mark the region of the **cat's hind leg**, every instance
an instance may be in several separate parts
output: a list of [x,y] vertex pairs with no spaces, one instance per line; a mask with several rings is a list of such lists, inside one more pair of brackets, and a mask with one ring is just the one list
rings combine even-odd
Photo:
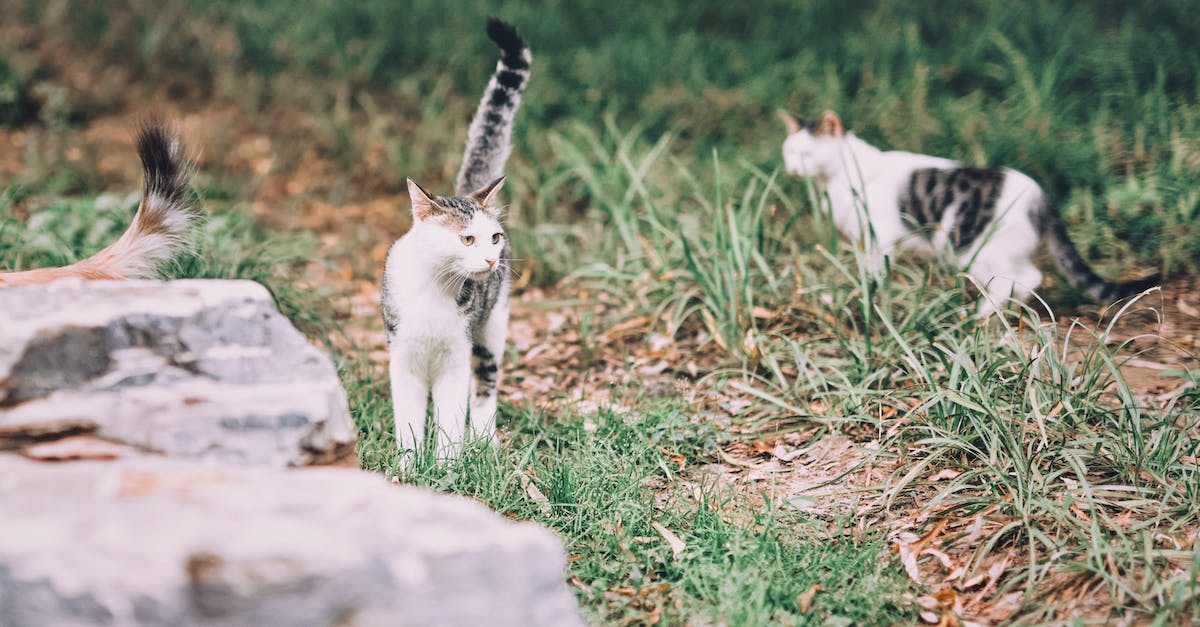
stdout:
[[492,443],[496,442],[495,424],[498,404],[497,389],[500,373],[500,366],[506,339],[509,314],[508,301],[502,298],[495,306],[488,320],[474,340],[472,348],[472,366],[473,380],[471,400],[471,431],[478,436],[489,439]]
[[906,231],[898,221],[878,219],[874,221],[861,244],[862,264],[867,273],[878,278],[889,264],[894,265],[905,244]]
[[1011,249],[999,255],[999,250],[988,250],[995,247],[986,247],[980,253],[971,266],[970,273],[984,291],[977,308],[976,318],[982,320],[1006,308],[1011,298],[1024,303],[1040,284],[1043,277],[1042,273],[1032,262],[1028,254],[1022,257],[1013,255]]

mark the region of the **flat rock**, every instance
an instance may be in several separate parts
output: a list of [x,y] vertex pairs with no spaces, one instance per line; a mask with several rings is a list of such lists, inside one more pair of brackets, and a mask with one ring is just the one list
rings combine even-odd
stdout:
[[148,457],[111,462],[83,461],[49,464],[0,453],[0,501],[3,505],[4,533],[0,534],[0,625],[215,625],[363,626],[448,625],[582,625],[575,602],[564,581],[565,555],[557,536],[535,524],[511,522],[468,499],[392,484],[380,476],[342,468],[285,469],[259,466],[218,467],[211,463]]
[[171,281],[92,281],[65,280],[46,285],[0,289],[0,449],[22,448],[33,441],[84,433],[153,453],[247,464],[296,465],[337,460],[352,454],[356,433],[349,414],[346,396],[332,362],[280,314],[265,287],[250,281],[189,280]]

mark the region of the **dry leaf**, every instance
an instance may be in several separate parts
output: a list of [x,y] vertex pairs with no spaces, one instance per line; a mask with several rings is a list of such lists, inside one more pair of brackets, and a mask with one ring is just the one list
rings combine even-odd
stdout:
[[660,446],[660,451],[666,455],[671,461],[677,465],[679,470],[684,470],[686,463],[686,456],[682,454],[674,452]]
[[533,482],[529,476],[524,473],[517,473],[518,479],[527,494],[538,506],[539,511],[544,515],[548,516],[552,514],[552,506],[548,499]]
[[753,329],[747,329],[742,342],[742,348],[746,355],[753,357],[757,355],[757,345]]
[[805,449],[799,449],[787,447],[782,444],[776,444],[772,451],[773,456],[784,462],[788,462],[802,455],[806,452]]
[[1006,568],[1009,561],[1009,556],[1004,557],[1006,558],[993,563],[988,569],[988,579],[986,585],[975,595],[975,599],[981,599],[987,596],[993,589]]
[[900,559],[905,570],[912,581],[919,584],[923,584],[917,562],[917,555],[906,546],[901,546],[899,550]]
[[933,542],[938,537],[948,524],[948,520],[942,519],[937,522],[932,529],[913,544],[913,549],[915,552],[919,552],[927,545]]
[[922,621],[928,624],[938,624],[940,621],[939,615],[935,612],[931,611],[923,611],[919,614]]
[[956,478],[962,474],[960,471],[948,468],[946,468],[932,475],[928,479],[928,481],[933,482],[952,479]]
[[982,583],[985,579],[985,574],[979,573],[970,578],[959,583],[957,587],[961,590],[964,590],[972,588]]
[[933,555],[942,565],[947,571],[953,572],[955,569],[954,565],[950,557],[945,553],[936,549],[926,548],[922,553],[922,555]]
[[756,453],[772,454],[774,448],[774,443],[765,441],[756,441],[752,443],[752,447]]
[[577,576],[572,576],[568,581],[569,584],[582,592],[590,599],[594,598],[594,591],[589,587]]
[[638,373],[644,376],[652,376],[660,374],[668,369],[670,365],[666,360],[661,360],[656,363],[644,366],[638,367]]
[[963,613],[964,609],[962,600],[952,588],[945,587],[935,592],[934,596],[938,600],[942,607],[951,609],[955,615]]
[[995,621],[1003,621],[1020,607],[1023,594],[1022,592],[1012,592],[1002,596],[996,601],[984,608],[981,614],[985,617]]
[[686,543],[677,535],[655,520],[650,524],[663,538],[668,544],[672,551],[673,557],[677,558],[682,554],[686,547]]
[[816,593],[822,589],[820,584],[813,584],[806,590],[798,595],[797,600],[798,611],[802,614],[806,614],[811,608],[812,603]]
[[995,563],[988,569],[989,583],[989,587],[995,584],[1007,566],[1008,561],[1007,556],[1005,559]]
[[727,352],[729,348],[719,332],[719,329],[716,321],[709,310],[705,308],[700,310],[702,321],[715,342],[720,346],[722,350]]

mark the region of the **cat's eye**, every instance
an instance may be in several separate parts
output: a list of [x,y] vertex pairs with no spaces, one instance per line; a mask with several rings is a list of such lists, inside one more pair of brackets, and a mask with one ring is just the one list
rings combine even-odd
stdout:
[[492,243],[494,244],[498,244],[503,234],[499,233],[495,233],[492,237]]
[[464,245],[469,246],[473,245],[475,241],[475,236],[471,235],[464,235],[459,237]]

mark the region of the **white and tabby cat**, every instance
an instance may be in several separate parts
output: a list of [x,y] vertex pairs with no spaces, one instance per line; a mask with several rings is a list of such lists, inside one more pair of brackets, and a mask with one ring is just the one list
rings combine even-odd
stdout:
[[432,396],[438,454],[453,455],[460,451],[469,410],[472,432],[494,440],[499,365],[507,335],[511,254],[496,198],[504,180],[502,175],[511,147],[511,129],[529,73],[531,53],[512,25],[490,18],[486,31],[503,53],[472,122],[454,197],[434,196],[409,179],[414,225],[389,250],[382,279],[381,308],[388,339],[396,440],[402,449],[418,450],[424,443],[428,399]]
[[779,112],[789,134],[783,144],[785,171],[801,177],[813,177],[828,197],[833,220],[841,233],[858,242],[868,239],[868,261],[878,269],[884,256],[902,252],[949,253],[985,287],[988,295],[979,303],[979,317],[989,316],[1012,296],[1024,302],[1041,283],[1042,275],[1032,258],[1040,239],[1045,241],[1058,268],[1073,285],[1097,300],[1109,301],[1135,294],[1158,284],[1156,276],[1120,284],[1102,279],[1086,264],[1070,240],[1059,214],[1050,206],[1040,186],[1023,173],[1013,170],[968,167],[948,159],[901,151],[882,151],[843,129],[837,114],[826,111],[818,121],[806,123],[783,111]]

